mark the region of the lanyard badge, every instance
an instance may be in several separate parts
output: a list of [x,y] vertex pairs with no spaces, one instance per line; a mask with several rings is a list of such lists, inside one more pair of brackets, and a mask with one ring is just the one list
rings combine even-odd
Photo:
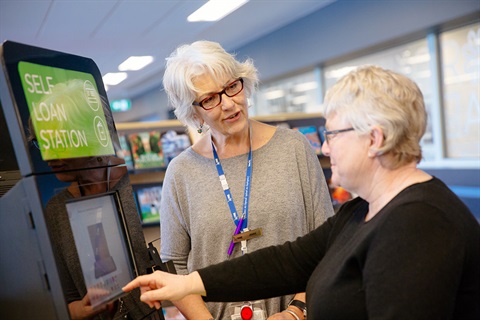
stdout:
[[[252,147],[251,138],[251,126],[250,129],[250,143],[246,173],[242,214],[240,218],[238,217],[231,192],[229,187],[219,158],[214,144],[212,139],[212,150],[214,159],[218,174],[226,199],[228,205],[234,222],[236,225],[234,236],[238,235],[242,231],[248,231],[247,224],[248,226],[248,211],[252,170],[252,154],[251,145]],[[228,258],[232,253],[236,242],[232,238],[227,254]],[[242,243],[242,253],[247,253],[246,240],[244,240],[240,240]]]

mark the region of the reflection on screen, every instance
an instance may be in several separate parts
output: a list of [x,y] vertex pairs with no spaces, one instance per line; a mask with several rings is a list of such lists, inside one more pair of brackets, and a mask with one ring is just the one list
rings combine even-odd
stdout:
[[88,293],[93,307],[101,305],[119,297],[123,293],[121,289],[125,284],[132,280],[134,275],[131,252],[128,245],[128,240],[125,236],[124,228],[116,199],[116,193],[110,193],[92,197],[77,199],[66,204],[68,214]]
[[116,266],[114,261],[112,257],[109,252],[108,245],[105,235],[104,229],[102,223],[96,223],[96,224],[88,226],[88,230],[95,258],[94,271],[95,269],[95,279],[108,274],[116,270]]

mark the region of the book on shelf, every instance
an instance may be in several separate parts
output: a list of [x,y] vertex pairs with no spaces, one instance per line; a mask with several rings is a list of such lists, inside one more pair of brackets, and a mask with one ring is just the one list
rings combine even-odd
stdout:
[[128,139],[132,156],[134,169],[155,168],[161,168],[166,166],[164,155],[160,138],[161,136],[161,131],[153,130],[148,132],[141,132],[129,134]]
[[180,134],[173,130],[169,130],[161,136],[161,140],[164,156],[165,161],[166,165],[175,157],[179,155],[183,151],[188,148],[191,144],[189,136],[186,134]]
[[133,170],[134,167],[130,148],[126,135],[122,134],[118,135],[119,140],[121,149],[121,157],[123,157],[126,166],[128,170]]
[[307,139],[312,147],[314,151],[317,155],[321,155],[322,154],[321,149],[322,146],[318,130],[315,126],[306,126],[302,127],[296,127],[292,129],[297,130],[303,134]]
[[155,224],[160,222],[160,202],[161,198],[162,186],[160,185],[156,185],[154,186],[144,186],[136,188],[136,195],[142,224]]

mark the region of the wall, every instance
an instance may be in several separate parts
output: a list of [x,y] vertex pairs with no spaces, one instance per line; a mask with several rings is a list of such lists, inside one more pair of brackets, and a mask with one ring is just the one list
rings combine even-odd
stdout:
[[132,107],[130,111],[124,112],[117,112],[113,114],[116,123],[122,122],[143,121],[156,121],[169,119],[168,105],[167,96],[160,87],[149,91],[144,95],[132,99]]
[[[388,45],[394,41],[405,39],[409,41],[424,37],[434,28],[448,24],[452,25],[466,17],[470,21],[480,16],[480,1],[448,0],[403,1],[397,0],[369,1],[338,0],[332,4],[306,17],[257,40],[235,50],[240,61],[248,57],[253,59],[260,73],[261,81],[267,81],[306,69],[335,61],[371,48]],[[472,187],[479,195],[475,197],[462,198],[469,206],[480,221],[480,171],[475,169],[469,170],[460,170],[437,169],[429,171],[451,185]],[[159,88],[132,100],[132,112],[123,115],[123,121],[135,121],[148,114],[156,113],[159,119],[168,119],[162,108],[167,108],[167,100],[164,93]],[[115,116],[115,120],[120,122],[120,117]]]
[[247,56],[252,57],[261,74],[263,81],[297,70],[316,65],[358,51],[414,34],[420,37],[425,36],[430,28],[473,13],[480,10],[480,1],[402,1],[396,0],[366,1],[339,0],[325,8],[262,38],[236,50],[238,57]]
[[[332,4],[310,15],[257,40],[235,50],[240,61],[250,56],[255,62],[263,82],[337,59],[343,56],[406,37],[424,37],[431,28],[469,15],[480,14],[480,0],[446,0],[406,1],[394,0],[372,1],[338,0]],[[143,119],[155,117],[159,120],[168,119],[167,100],[162,88],[156,88],[139,97],[132,98],[132,111],[114,114],[115,122],[139,121]]]

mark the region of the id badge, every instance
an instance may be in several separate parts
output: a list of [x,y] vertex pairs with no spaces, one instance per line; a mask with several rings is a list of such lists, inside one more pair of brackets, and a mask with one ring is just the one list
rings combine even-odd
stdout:
[[265,320],[267,319],[265,303],[262,299],[258,301],[250,301],[234,303],[230,303],[227,311],[229,315],[231,320]]
[[232,239],[233,242],[236,243],[248,240],[262,236],[263,234],[262,228],[258,228],[253,230],[248,230],[250,229],[246,228],[243,231],[243,232],[233,236]]

